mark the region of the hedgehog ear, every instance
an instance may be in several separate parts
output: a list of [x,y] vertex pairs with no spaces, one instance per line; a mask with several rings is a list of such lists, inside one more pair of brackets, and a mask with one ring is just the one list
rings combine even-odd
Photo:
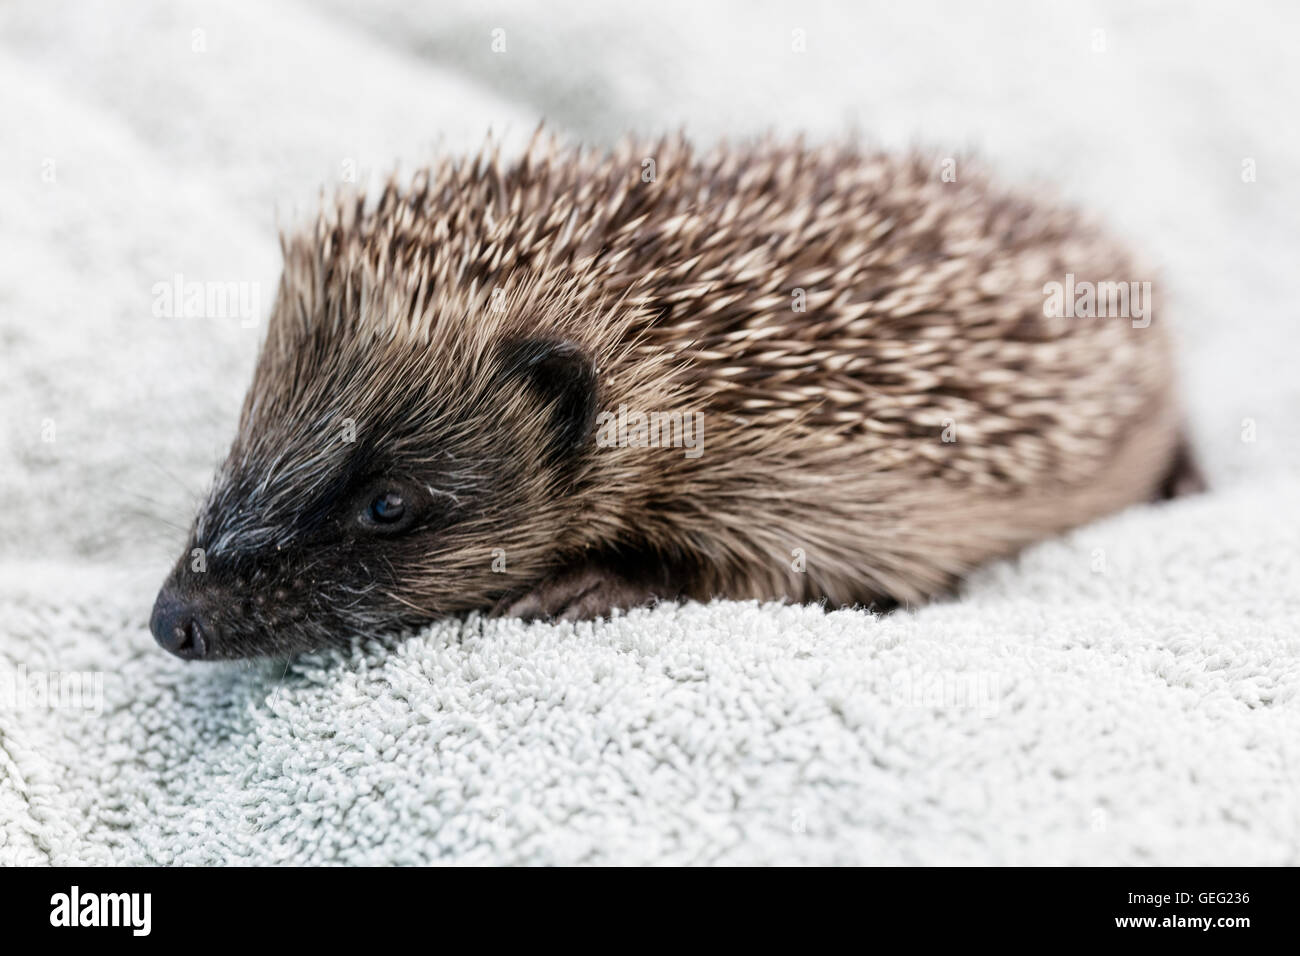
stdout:
[[508,342],[502,347],[500,355],[503,372],[508,379],[524,382],[551,409],[553,429],[552,453],[559,458],[568,457],[589,439],[596,413],[598,381],[595,365],[578,346],[569,342],[540,339],[521,339]]

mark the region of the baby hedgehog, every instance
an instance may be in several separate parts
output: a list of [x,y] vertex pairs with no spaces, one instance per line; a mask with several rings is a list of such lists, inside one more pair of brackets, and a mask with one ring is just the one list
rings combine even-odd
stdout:
[[1167,337],[1150,295],[1150,275],[1077,213],[998,190],[981,174],[937,159],[771,140],[699,153],[681,139],[625,144],[608,153],[571,148],[540,138],[509,164],[490,147],[471,160],[445,160],[376,196],[342,196],[306,231],[283,239],[284,271],[234,445],[195,521],[187,548],[159,594],[150,623],[159,644],[183,658],[275,656],[477,609],[524,617],[590,618],[658,599],[782,599],[883,607],[943,593],[975,566],[1035,540],[1196,481],[1180,432]]

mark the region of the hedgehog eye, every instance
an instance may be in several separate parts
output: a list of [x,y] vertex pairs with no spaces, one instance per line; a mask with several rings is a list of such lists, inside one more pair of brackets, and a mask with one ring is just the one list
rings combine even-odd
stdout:
[[404,514],[406,506],[400,494],[395,492],[388,492],[373,499],[369,506],[369,517],[378,524],[392,524],[400,521]]
[[374,484],[359,497],[356,506],[355,519],[360,528],[368,532],[387,534],[403,531],[414,523],[417,515],[418,494],[404,484],[389,480]]

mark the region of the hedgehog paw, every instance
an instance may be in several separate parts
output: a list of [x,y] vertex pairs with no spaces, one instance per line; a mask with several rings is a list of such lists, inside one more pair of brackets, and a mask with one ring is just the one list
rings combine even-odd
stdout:
[[517,594],[508,595],[494,609],[494,616],[518,617],[527,621],[540,620],[586,620],[609,617],[615,609],[629,609],[647,604],[660,597],[662,593],[609,570],[594,566],[586,567],[557,574],[545,580],[521,596]]

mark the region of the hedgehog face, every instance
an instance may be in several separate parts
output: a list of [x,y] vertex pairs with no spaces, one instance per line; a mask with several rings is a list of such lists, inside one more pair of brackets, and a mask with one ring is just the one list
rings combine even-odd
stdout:
[[495,348],[461,384],[413,393],[408,385],[399,401],[373,387],[359,393],[354,386],[374,373],[367,358],[341,371],[350,403],[329,411],[318,406],[323,383],[311,382],[301,402],[257,394],[265,375],[282,382],[283,370],[260,366],[235,445],[194,525],[188,548],[163,586],[154,608],[150,627],[161,646],[186,659],[210,659],[282,655],[339,643],[352,635],[390,632],[484,605],[544,571],[565,526],[575,520],[570,490],[577,479],[596,410],[596,371],[581,350],[564,342],[524,339]]

